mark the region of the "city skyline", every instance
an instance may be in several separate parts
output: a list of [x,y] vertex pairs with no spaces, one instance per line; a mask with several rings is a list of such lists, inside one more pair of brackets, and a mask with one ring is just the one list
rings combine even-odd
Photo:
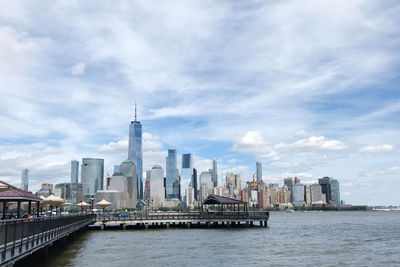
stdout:
[[[214,158],[218,159],[219,184],[228,170],[240,173],[243,182],[252,179],[257,161],[263,164],[262,175],[266,183],[280,182],[285,178],[298,176],[305,184],[327,175],[340,180],[341,197],[346,203],[376,205],[399,205],[400,188],[388,186],[396,183],[400,175],[399,126],[400,99],[398,87],[399,50],[400,42],[392,37],[400,34],[397,2],[378,3],[358,1],[332,5],[316,2],[264,2],[233,3],[224,1],[216,3],[197,1],[181,4],[173,3],[148,6],[135,3],[128,7],[104,3],[88,4],[90,8],[78,7],[70,3],[52,3],[52,11],[43,15],[41,4],[26,2],[12,5],[6,1],[0,4],[0,83],[1,119],[0,144],[0,180],[19,186],[22,169],[29,169],[29,190],[36,191],[43,182],[55,184],[71,181],[71,159],[104,158],[104,174],[113,175],[113,167],[126,159],[129,142],[127,123],[132,120],[132,102],[137,99],[142,129],[143,168],[141,174],[158,164],[166,171],[165,160],[169,148],[177,149],[177,166],[181,166],[181,154],[191,153],[198,175],[212,168]],[[297,23],[291,23],[294,15]]]

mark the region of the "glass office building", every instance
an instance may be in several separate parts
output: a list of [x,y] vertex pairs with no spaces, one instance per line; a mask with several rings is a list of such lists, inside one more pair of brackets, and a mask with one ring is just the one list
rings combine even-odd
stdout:
[[194,187],[192,185],[192,180],[193,170],[192,165],[193,167],[193,158],[191,154],[183,154],[182,157],[182,166],[180,174],[181,176],[181,187],[182,199],[184,200],[186,199],[182,196],[185,194],[186,194],[186,189],[190,187]]
[[180,199],[179,190],[179,172],[177,168],[177,151],[174,149],[168,149],[168,155],[166,159],[166,198],[169,199]]
[[129,144],[128,159],[135,163],[137,170],[137,182],[138,186],[137,197],[139,199],[143,199],[143,188],[142,173],[143,165],[142,158],[143,160],[142,147],[142,126],[139,121],[136,120],[136,113],[135,116],[135,120],[131,122],[129,130]]
[[261,183],[260,182],[262,179],[262,164],[260,162],[256,162],[256,171],[257,183]]
[[78,183],[79,175],[79,161],[75,160],[72,160],[71,163],[71,184],[75,184]]
[[23,190],[28,191],[28,187],[29,179],[28,177],[29,171],[28,169],[23,169],[21,175],[21,184],[20,188]]
[[164,173],[162,167],[158,165],[154,165],[152,169],[150,175],[150,202],[151,208],[158,208],[163,206],[163,203],[165,198],[164,177]]
[[104,170],[104,159],[88,158],[83,158],[81,168],[81,180],[83,187],[83,199],[89,199],[93,195],[99,190],[103,190]]

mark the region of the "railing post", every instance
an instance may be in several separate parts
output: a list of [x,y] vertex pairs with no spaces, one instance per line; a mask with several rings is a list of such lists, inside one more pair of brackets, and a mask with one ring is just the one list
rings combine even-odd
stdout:
[[5,260],[7,245],[8,228],[8,222],[5,222],[5,231],[4,244],[4,248],[2,254],[2,260]]

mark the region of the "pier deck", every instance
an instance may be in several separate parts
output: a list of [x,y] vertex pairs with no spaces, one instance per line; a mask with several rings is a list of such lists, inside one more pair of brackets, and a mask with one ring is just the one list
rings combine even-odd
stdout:
[[42,218],[7,220],[0,220],[0,266],[11,266],[17,261],[41,249],[46,249],[55,242],[85,227],[89,224],[93,222],[95,218],[95,214],[88,214],[86,215],[60,216],[55,216]]
[[156,228],[183,227],[191,228],[192,227],[219,227],[223,226],[228,227],[241,225],[244,226],[254,226],[256,221],[259,226],[263,226],[267,227],[267,223],[269,218],[269,212],[257,212],[248,211],[244,212],[203,212],[181,213],[172,213],[128,214],[119,214],[115,213],[111,214],[98,214],[96,218],[96,222],[89,227],[103,230],[107,229],[116,228],[124,229],[131,228],[141,229]]

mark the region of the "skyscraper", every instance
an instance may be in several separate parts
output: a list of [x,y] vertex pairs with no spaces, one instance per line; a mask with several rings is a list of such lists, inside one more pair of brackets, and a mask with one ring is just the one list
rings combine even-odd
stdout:
[[71,184],[76,184],[78,183],[79,175],[79,161],[75,160],[72,160],[71,163]]
[[86,199],[90,198],[93,195],[99,190],[103,190],[104,170],[104,159],[88,158],[83,158],[81,168],[81,181],[83,185],[83,198]]
[[[184,194],[186,194],[186,189],[189,187],[193,187],[192,184],[192,180],[193,170],[192,165],[193,167],[193,158],[191,154],[183,154],[182,157],[182,166],[180,176],[181,174],[181,192]],[[181,199],[186,200],[186,198],[183,198]]]
[[262,180],[262,164],[260,162],[256,162],[256,170],[257,184],[261,182],[260,181]]
[[197,202],[198,199],[198,184],[197,175],[197,171],[194,167],[193,170],[191,186],[194,188],[194,197]]
[[303,184],[295,183],[292,188],[293,195],[292,200],[293,198],[293,205],[301,206],[305,204],[305,197],[304,186]]
[[330,177],[325,177],[318,179],[319,184],[321,185],[322,193],[326,195],[326,202],[332,205],[336,206],[340,205],[340,192],[339,183],[337,180]]
[[179,192],[179,172],[177,168],[177,151],[174,149],[168,149],[168,155],[166,158],[166,198],[171,200],[172,199],[180,199]]
[[131,122],[129,130],[129,144],[128,159],[135,163],[137,170],[137,182],[138,186],[137,199],[143,199],[143,192],[142,169],[143,164],[142,160],[143,158],[142,149],[142,126],[138,120],[137,122],[136,103],[135,104],[135,120]]
[[127,184],[128,188],[127,189],[129,197],[128,196],[127,204],[131,207],[135,207],[136,204],[138,199],[137,197],[137,193],[139,188],[137,177],[137,170],[136,166],[134,162],[128,159],[121,163],[120,168],[120,173],[127,178]]
[[165,198],[164,177],[164,173],[162,167],[158,165],[154,165],[156,166],[153,166],[150,175],[150,196],[152,208],[158,208],[163,206],[163,203]]
[[214,186],[215,187],[219,186],[218,185],[218,174],[217,159],[213,159],[213,171],[212,175]]
[[21,186],[20,186],[22,190],[28,191],[29,177],[28,179],[29,170],[27,169],[23,169],[21,175]]

